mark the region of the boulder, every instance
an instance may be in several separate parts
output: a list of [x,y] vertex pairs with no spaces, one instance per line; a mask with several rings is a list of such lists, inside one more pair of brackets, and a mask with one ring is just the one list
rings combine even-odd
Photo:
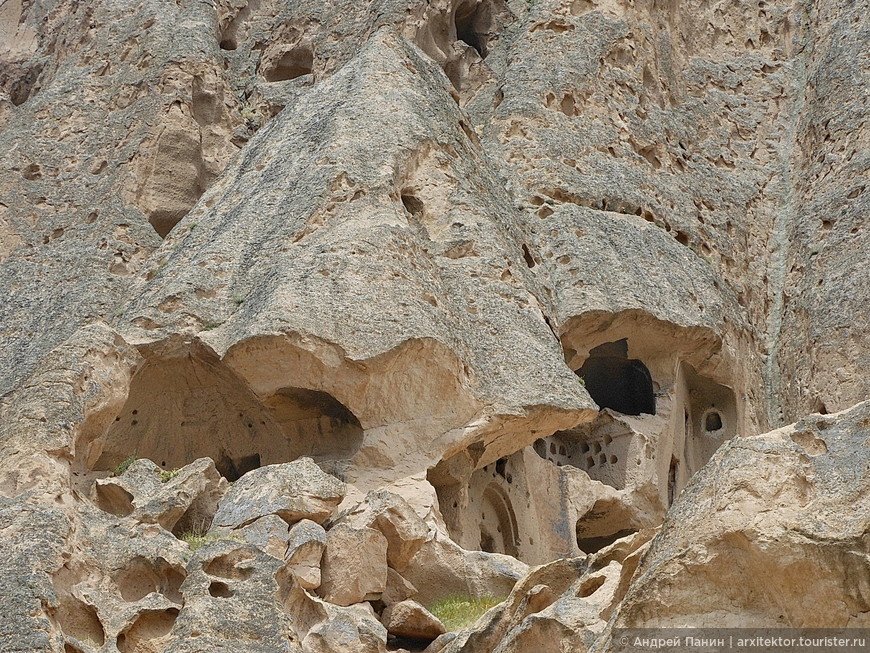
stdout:
[[386,652],[387,629],[378,621],[369,603],[364,603],[346,607],[324,604],[326,619],[312,627],[302,640],[302,653],[382,653]]
[[521,580],[503,603],[487,612],[474,626],[461,632],[443,648],[446,653],[523,653],[529,651],[585,651],[589,642],[593,641],[606,625],[600,614],[609,606],[619,581],[622,567],[615,559],[600,566],[587,559],[571,558],[556,561],[533,569]]
[[313,589],[319,587],[321,583],[321,561],[327,542],[327,535],[322,526],[310,520],[305,519],[298,522],[291,528],[284,558],[288,568],[296,578],[301,587],[308,589]]
[[425,522],[403,498],[397,494],[384,489],[369,492],[361,503],[351,511],[338,519],[339,523],[346,523],[355,527],[367,527],[379,530],[386,537],[388,544],[387,556],[390,567],[398,571],[403,571],[426,540],[429,530]]
[[516,583],[530,570],[528,565],[508,555],[466,550],[439,532],[434,538],[426,542],[412,560],[402,575],[418,589],[419,593],[415,598],[422,603],[429,604],[444,598],[457,595],[464,595],[478,598],[507,596]]
[[264,516],[274,514],[291,524],[303,519],[309,519],[322,524],[340,503],[345,493],[345,484],[325,473],[309,458],[302,458],[289,463],[270,465],[248,472],[231,487],[219,505],[213,523],[214,527],[236,529]]
[[870,627],[870,600],[864,588],[870,586],[870,570],[865,562],[867,525],[870,519],[870,448],[868,444],[870,401],[835,415],[811,415],[794,424],[763,435],[732,440],[695,476],[673,506],[641,563],[613,622],[617,627],[720,626],[768,627]]
[[[131,629],[125,639],[133,651],[159,650],[176,653],[194,653],[198,651],[242,651],[253,653],[299,653],[297,625],[277,599],[283,593],[279,583],[281,562],[250,544],[229,539],[216,539],[207,542],[192,553],[188,568],[189,572],[182,587],[184,601],[171,620],[168,612],[160,616],[160,620],[144,619],[140,625],[138,642],[131,641]],[[165,633],[166,639],[160,648],[149,648],[148,637]],[[165,630],[154,633],[159,627]]]
[[251,544],[273,557],[283,559],[287,549],[290,526],[286,522],[276,515],[267,515],[256,520],[234,532],[233,536],[238,537]]
[[368,528],[355,528],[345,524],[339,524],[328,531],[326,548],[322,562],[322,583],[317,593],[327,601],[336,605],[346,606],[370,599],[377,599],[386,588],[387,576],[387,540],[379,531]]
[[407,600],[387,606],[380,619],[390,634],[407,637],[432,640],[445,633],[446,629],[439,619],[430,613],[425,607],[413,600]]
[[220,500],[228,486],[226,480],[218,473],[212,460],[208,458],[201,458],[177,470],[164,470],[149,459],[136,459],[121,475],[96,480],[94,487],[94,497],[98,506],[110,513],[121,516],[131,515],[135,519],[144,523],[158,523],[168,530],[179,533],[197,530],[206,530],[211,522]]
[[414,597],[418,592],[415,586],[400,575],[397,571],[388,567],[386,587],[380,598],[381,602],[388,606],[405,600]]

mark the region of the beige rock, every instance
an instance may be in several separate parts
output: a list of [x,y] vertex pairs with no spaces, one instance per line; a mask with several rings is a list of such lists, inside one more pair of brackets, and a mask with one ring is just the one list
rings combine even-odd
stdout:
[[617,560],[601,561],[590,566],[579,559],[564,559],[533,569],[514,589],[504,603],[492,609],[471,628],[462,632],[442,650],[451,653],[519,653],[538,650],[547,651],[569,650],[586,651],[588,646],[606,626],[601,613],[611,602],[620,579],[621,565]]
[[362,503],[348,513],[340,516],[336,523],[346,523],[356,528],[367,527],[379,530],[388,541],[387,557],[390,567],[398,571],[402,572],[426,540],[429,530],[426,524],[402,497],[386,490],[368,492]]
[[328,530],[326,546],[321,565],[322,582],[317,593],[330,603],[342,606],[346,606],[370,599],[377,599],[386,588],[387,578],[387,540],[379,531],[368,528],[355,528],[342,523]]
[[392,568],[388,567],[387,574],[386,587],[379,600],[387,606],[412,598],[418,594],[416,587],[404,578],[396,571]]
[[[247,157],[236,160],[187,215],[196,228],[176,227],[164,243],[167,263],[150,277],[122,319],[124,336],[148,351],[155,370],[178,361],[226,379],[252,402],[245,409],[258,417],[249,423],[258,436],[225,443],[235,459],[259,454],[264,464],[303,455],[349,461],[346,479],[370,490],[434,465],[443,456],[478,442],[492,460],[534,440],[531,430],[568,428],[593,415],[592,403],[565,364],[563,352],[545,318],[543,284],[523,260],[521,216],[454,100],[442,71],[395,32],[385,28],[372,35],[349,64],[299,97],[293,110],[279,114],[246,145]],[[399,81],[389,103],[375,90],[383,76]],[[219,266],[228,274],[221,279],[195,261],[227,257]],[[265,193],[285,209],[262,213]],[[285,249],[277,256],[261,243],[265,235]],[[344,120],[356,121],[363,116],[348,139]],[[325,146],[335,153],[329,161],[319,156]],[[177,353],[168,344],[183,332]],[[310,123],[315,114],[327,122]]]
[[[56,1],[0,0],[0,507],[4,552],[0,560],[0,651],[301,651],[383,651],[387,635],[366,602],[345,608],[311,597],[276,552],[282,532],[303,516],[327,523],[343,490],[285,492],[251,470],[310,457],[322,471],[358,484],[360,495],[392,483],[430,530],[419,550],[415,528],[375,527],[385,589],[406,592],[388,561],[425,596],[442,592],[507,596],[527,566],[567,557],[561,581],[540,567],[476,628],[452,641],[470,652],[609,648],[606,625],[868,625],[866,412],[870,318],[866,3],[847,0],[624,2],[616,0],[378,0]],[[199,550],[174,537],[211,519],[224,481],[239,489]],[[106,475],[131,454],[144,459],[126,479]],[[194,469],[158,485],[161,470]],[[749,438],[798,418],[798,427]]]
[[763,435],[735,440],[717,452],[711,464],[698,473],[673,508],[642,561],[613,622],[617,626],[664,626],[865,627],[870,610],[865,593],[857,589],[870,581],[866,566],[855,562],[863,555],[862,540],[869,512],[867,426],[870,422],[870,405],[866,402],[837,415],[812,415],[789,427]]
[[313,589],[319,587],[321,583],[321,562],[327,542],[327,533],[320,525],[310,520],[304,519],[291,526],[284,556],[287,566],[302,587],[306,589]]
[[211,459],[199,459],[179,470],[164,470],[148,459],[139,459],[132,463],[121,476],[95,480],[94,489],[95,502],[104,510],[119,516],[131,515],[135,519],[147,523],[158,523],[165,528],[178,534],[186,532],[207,530],[217,509],[218,503],[228,488],[226,481],[218,474]]
[[386,606],[380,619],[390,634],[421,639],[434,640],[440,635],[446,632],[444,625],[424,607],[415,601],[411,600],[406,600]]
[[424,649],[424,653],[440,653],[451,642],[458,636],[455,632],[449,632],[441,635],[433,641]]
[[436,534],[433,539],[426,542],[403,573],[404,577],[418,589],[417,601],[427,605],[444,598],[457,595],[478,598],[507,596],[517,581],[528,572],[529,566],[507,555],[465,550],[444,535]]
[[384,626],[379,622],[369,603],[364,603],[343,607],[322,603],[326,619],[311,628],[302,640],[302,652],[307,653],[385,653],[388,633]]

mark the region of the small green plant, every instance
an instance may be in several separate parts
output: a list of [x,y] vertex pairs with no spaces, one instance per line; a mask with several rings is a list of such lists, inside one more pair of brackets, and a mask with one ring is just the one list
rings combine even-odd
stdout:
[[232,300],[236,306],[240,306],[244,301],[244,297],[243,297],[239,295],[232,295]]
[[167,470],[161,470],[159,474],[160,476],[161,482],[165,483],[174,478],[180,473],[180,469],[178,468]]
[[232,534],[208,532],[208,524],[202,524],[189,531],[182,533],[178,538],[189,546],[191,552],[194,552],[205,545],[213,541],[224,540],[243,542],[244,540],[236,535]]
[[583,377],[577,376],[577,378],[581,386],[585,388],[586,384],[585,385],[585,380]]
[[248,104],[245,104],[240,111],[240,116],[244,121],[246,126],[249,130],[254,131],[260,127],[262,120],[261,116],[255,107]]
[[219,322],[212,321],[208,321],[204,324],[203,329],[205,331],[209,331],[214,329],[221,325],[220,324]]
[[248,121],[253,121],[257,116],[255,109],[250,105],[244,105],[240,111],[240,114],[243,120]]
[[117,466],[113,472],[113,476],[119,476],[123,474],[137,459],[136,455],[131,455]]
[[189,546],[192,552],[197,550],[209,542],[214,541],[221,538],[216,534],[207,534],[209,533],[202,534],[195,532],[188,532],[182,534],[179,538]]
[[429,607],[430,612],[440,620],[448,631],[455,631],[471,625],[475,622],[489,609],[500,603],[503,599],[488,597],[478,599],[467,596],[453,596],[441,600]]

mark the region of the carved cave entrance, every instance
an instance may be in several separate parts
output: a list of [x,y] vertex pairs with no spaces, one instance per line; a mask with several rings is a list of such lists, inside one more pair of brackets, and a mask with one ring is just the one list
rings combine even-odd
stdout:
[[110,470],[131,456],[150,459],[163,468],[179,468],[201,457],[213,458],[219,472],[230,481],[262,465],[291,461],[304,455],[319,460],[339,460],[351,458],[362,443],[363,429],[353,413],[327,392],[288,386],[264,398],[259,397],[232,371],[213,354],[201,348],[170,357],[156,357],[148,360],[132,379],[126,403],[107,430],[84,445],[85,464],[91,469]]
[[606,343],[592,349],[588,358],[576,373],[583,379],[587,390],[592,398],[600,408],[608,408],[627,415],[655,414],[656,410],[653,382],[649,371],[642,361],[635,359],[628,359],[628,342],[626,338],[615,342]]

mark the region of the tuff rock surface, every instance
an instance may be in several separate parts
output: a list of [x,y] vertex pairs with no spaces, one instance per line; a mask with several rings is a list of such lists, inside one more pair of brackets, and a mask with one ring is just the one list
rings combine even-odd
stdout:
[[[870,6],[863,0],[97,0],[6,0],[0,3],[0,558],[0,651],[70,653],[256,652],[361,653],[409,650],[491,652],[612,650],[614,628],[673,626],[868,627],[867,555],[870,407],[868,68]],[[504,600],[463,631],[441,634],[437,602],[456,596]]]

